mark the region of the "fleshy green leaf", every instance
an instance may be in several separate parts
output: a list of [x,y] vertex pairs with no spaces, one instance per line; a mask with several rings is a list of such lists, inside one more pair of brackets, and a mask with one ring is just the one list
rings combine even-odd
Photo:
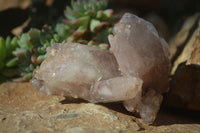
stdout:
[[64,37],[68,37],[70,35],[69,31],[70,27],[65,24],[61,23],[59,23],[56,25],[56,29],[55,30],[57,31],[58,35]]
[[18,41],[19,46],[23,49],[28,49],[31,53],[33,46],[33,45],[30,41],[31,38],[30,38],[29,34],[25,33],[24,34],[23,33],[21,37]]
[[18,59],[17,57],[14,58],[6,62],[6,67],[13,67],[17,65]]
[[84,16],[79,18],[73,23],[77,26],[83,26],[87,27],[90,20],[90,17],[88,16]]
[[40,39],[40,30],[36,29],[32,29],[27,33],[29,34],[31,43],[34,44],[38,43]]
[[99,20],[93,19],[92,18],[90,25],[90,31],[93,32],[95,31],[95,28],[101,25],[101,22]]
[[[12,37],[8,36],[5,41],[6,49],[6,51],[9,51],[11,43],[11,38]],[[7,52],[7,54],[8,54],[8,53]]]
[[67,6],[65,15],[68,20],[71,21],[75,21],[78,16],[79,18],[78,14],[77,12],[77,15],[75,11],[71,11],[73,10],[71,8]]
[[5,59],[6,55],[6,46],[5,41],[1,36],[0,38],[0,61],[3,61]]

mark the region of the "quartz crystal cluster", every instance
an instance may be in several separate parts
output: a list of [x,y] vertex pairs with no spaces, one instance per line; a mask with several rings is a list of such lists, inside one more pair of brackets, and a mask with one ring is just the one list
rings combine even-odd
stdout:
[[55,44],[48,49],[48,56],[41,65],[40,68],[35,71],[32,81],[33,86],[43,93],[66,96],[77,98],[81,98],[95,103],[102,102],[111,102],[122,101],[125,107],[129,111],[139,113],[143,121],[147,123],[152,123],[155,119],[157,113],[160,107],[162,100],[162,93],[167,92],[168,90],[169,55],[167,43],[159,37],[156,30],[152,24],[130,13],[126,13],[114,27],[113,34],[108,36],[111,46],[110,51],[103,50],[96,46],[92,46],[75,43]]

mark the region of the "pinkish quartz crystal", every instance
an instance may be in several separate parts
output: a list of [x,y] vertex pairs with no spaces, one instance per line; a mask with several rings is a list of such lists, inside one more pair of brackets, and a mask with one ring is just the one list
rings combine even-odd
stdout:
[[166,42],[158,36],[158,33],[152,24],[130,13],[125,13],[119,23],[115,25],[113,33],[115,35],[109,35],[109,39],[111,46],[110,51],[103,50],[96,46],[91,46],[75,43],[55,44],[50,48],[48,50],[48,56],[38,69],[34,72],[34,77],[32,81],[33,86],[43,93],[52,94],[84,99],[94,103],[101,102],[110,102],[123,101],[124,105],[128,111],[134,112],[138,112],[144,122],[149,123],[153,122],[160,107],[162,100],[162,93],[167,92],[168,88],[168,75],[169,67],[168,50]]

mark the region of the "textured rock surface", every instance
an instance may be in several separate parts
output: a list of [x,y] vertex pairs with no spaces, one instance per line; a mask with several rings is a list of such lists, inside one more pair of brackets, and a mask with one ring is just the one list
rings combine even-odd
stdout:
[[153,122],[160,107],[162,100],[162,93],[167,92],[168,90],[169,54],[167,45],[165,41],[159,37],[155,27],[150,23],[130,13],[125,13],[119,23],[114,26],[113,35],[108,36],[111,46],[111,50],[109,51],[102,50],[96,46],[91,46],[72,43],[60,44],[55,44],[48,51],[48,56],[39,69],[35,73],[32,82],[34,87],[40,91],[47,94],[53,94],[77,98],[81,98],[93,102],[113,102],[124,101],[124,104],[127,110],[133,112],[138,112],[142,118],[144,122],[149,123]]
[[196,14],[186,19],[182,26],[180,30],[169,42],[170,59],[170,60],[174,61],[177,57],[176,53],[177,54],[179,53],[179,49],[181,49],[185,46],[183,46],[189,39],[189,35],[190,37],[193,32],[192,29],[196,29],[192,27],[195,27],[195,24],[199,16],[199,14]]
[[0,132],[48,132],[78,132],[79,130],[82,132],[93,131],[97,132],[104,131],[116,132],[130,130],[136,131],[140,129],[137,124],[133,122],[134,117],[117,112],[109,109],[101,105],[96,105],[91,103],[87,103],[81,100],[67,99],[61,96],[51,96],[45,95],[41,93],[36,90],[28,83],[5,83],[0,86]]
[[[195,15],[187,19],[181,30],[175,36],[169,44],[170,52],[171,52],[171,56],[174,56],[174,59],[172,59],[173,66],[172,69],[171,74],[174,74],[180,64],[183,63],[186,65],[200,65],[200,52],[199,48],[200,28],[200,14],[195,14]],[[185,31],[184,35],[182,32],[184,32]],[[180,41],[175,41],[178,40]],[[185,39],[182,39],[183,38]]]
[[5,83],[0,85],[0,133],[48,133],[46,132],[53,133],[57,132],[76,133],[74,132],[83,133],[128,133],[139,132],[158,133],[162,132],[177,133],[198,133],[200,130],[200,124],[196,124],[200,121],[196,121],[192,118],[189,119],[185,117],[171,114],[167,113],[159,113],[155,123],[156,126],[147,126],[140,124],[140,120],[134,117],[124,109],[120,103],[100,105],[85,102],[79,99],[66,99],[61,96],[50,96],[40,93],[32,87],[30,83]]
[[172,67],[171,76],[172,74],[172,79],[170,84],[170,88],[171,88],[170,92],[166,98],[166,104],[169,106],[194,110],[200,111],[200,16],[199,14],[195,14],[187,19],[181,29],[173,39],[171,40],[170,45],[171,59],[173,64]]

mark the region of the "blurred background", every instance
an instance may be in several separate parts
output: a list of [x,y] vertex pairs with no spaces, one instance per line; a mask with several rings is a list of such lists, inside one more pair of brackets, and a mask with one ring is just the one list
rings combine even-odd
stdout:
[[[11,0],[0,0],[0,35],[4,37],[11,35],[15,35],[19,36],[23,31],[26,32],[32,27],[37,28],[41,28],[44,24],[53,25],[57,22],[61,16],[63,16],[64,9],[66,8],[66,5],[70,5],[70,0]],[[200,10],[200,0],[122,0],[109,0],[109,8],[114,9],[115,14],[119,17],[125,12],[131,12],[152,22],[160,33],[160,35],[167,39],[177,31],[179,27],[186,17],[191,15]]]

